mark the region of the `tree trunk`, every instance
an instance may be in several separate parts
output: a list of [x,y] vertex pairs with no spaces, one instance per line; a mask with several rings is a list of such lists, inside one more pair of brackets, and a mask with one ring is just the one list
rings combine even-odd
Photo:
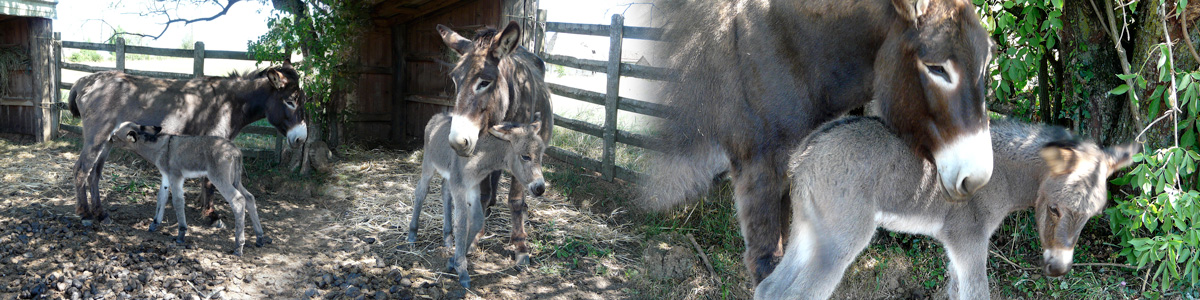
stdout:
[[[1115,75],[1123,73],[1117,51],[1112,39],[1107,34],[1108,24],[1104,2],[1108,0],[1065,1],[1062,15],[1063,25],[1061,36],[1062,59],[1066,73],[1063,84],[1064,91],[1063,108],[1073,107],[1075,111],[1067,111],[1074,123],[1071,127],[1077,133],[1106,145],[1131,141],[1136,133],[1132,127],[1133,120],[1127,112],[1129,98],[1125,95],[1109,95],[1109,91],[1125,82]],[[1143,5],[1154,1],[1142,1]],[[1120,13],[1116,11],[1115,15],[1119,18]],[[1138,63],[1131,63],[1136,67]]]

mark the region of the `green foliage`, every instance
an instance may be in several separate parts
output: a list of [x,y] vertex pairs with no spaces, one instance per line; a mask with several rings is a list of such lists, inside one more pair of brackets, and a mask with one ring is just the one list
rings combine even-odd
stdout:
[[1134,160],[1140,163],[1124,176],[1113,180],[1114,184],[1127,186],[1136,192],[1117,201],[1117,205],[1106,210],[1113,231],[1123,248],[1119,254],[1129,263],[1142,267],[1150,267],[1150,283],[1161,291],[1177,289],[1196,289],[1200,283],[1200,211],[1200,193],[1195,189],[1200,174],[1195,169],[1200,156],[1197,150],[1197,133],[1200,129],[1197,117],[1200,111],[1200,71],[1179,70],[1171,57],[1172,47],[1164,42],[1158,45],[1159,58],[1155,67],[1159,78],[1144,78],[1144,70],[1135,70],[1133,74],[1115,75],[1123,80],[1132,80],[1136,86],[1121,85],[1108,92],[1115,95],[1152,89],[1151,96],[1141,102],[1148,104],[1147,111],[1165,124],[1172,141],[1151,141],[1148,148],[1160,145],[1168,146],[1135,155]]
[[[1037,81],[1039,64],[1045,59],[1049,63],[1058,51],[1059,41],[1058,33],[1062,28],[1063,23],[1061,19],[1063,0],[975,0],[981,20],[987,30],[991,31],[991,39],[997,43],[997,52],[995,58],[996,68],[991,70],[993,78],[999,78],[991,83],[996,102],[1010,102],[1016,109],[1013,113],[1018,116],[1029,116],[1035,109],[1035,101],[1020,101],[1026,98],[1032,99],[1038,88],[1048,89],[1062,83],[1054,82],[1049,86],[1040,85]],[[1043,82],[1050,83],[1056,76],[1049,76]]]
[[73,53],[67,57],[67,61],[72,62],[97,62],[103,60],[103,58],[97,51],[93,50],[79,50]]
[[310,117],[320,125],[324,132],[328,132],[333,122],[345,122],[349,114],[346,103],[335,103],[343,95],[351,91],[357,80],[357,73],[353,71],[357,65],[356,49],[363,32],[370,24],[368,7],[356,1],[334,1],[302,0],[306,10],[302,17],[287,11],[276,11],[268,22],[269,31],[257,40],[249,42],[248,50],[254,53],[259,62],[281,60],[274,54],[300,50],[308,55],[294,65],[302,75],[302,87],[309,99],[305,104]]

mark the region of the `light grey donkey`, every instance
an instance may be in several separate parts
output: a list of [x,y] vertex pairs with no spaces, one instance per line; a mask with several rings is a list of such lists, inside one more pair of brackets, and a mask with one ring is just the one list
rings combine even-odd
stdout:
[[792,216],[789,239],[783,258],[776,270],[757,287],[754,299],[827,299],[833,292],[847,267],[869,243],[878,226],[892,231],[930,236],[943,244],[949,260],[947,289],[950,299],[989,299],[988,280],[986,272],[989,238],[1009,213],[1033,207],[1044,255],[1045,271],[1049,276],[1060,276],[1068,272],[1079,233],[1089,218],[1101,212],[1106,202],[1106,178],[1116,170],[1129,165],[1136,148],[1132,144],[1102,149],[1092,142],[1077,141],[1063,128],[1027,124],[1004,120],[993,121],[990,128],[994,158],[994,172],[989,183],[964,202],[951,202],[939,183],[935,165],[914,155],[908,146],[877,119],[857,117],[841,119],[827,124],[813,134],[793,153],[788,166],[791,174]]
[[[442,197],[444,208],[443,241],[447,248],[455,248],[455,255],[448,262],[448,268],[457,271],[460,284],[465,288],[469,288],[469,277],[466,256],[483,227],[484,215],[480,197],[480,181],[493,172],[503,170],[509,172],[515,180],[514,185],[523,185],[536,196],[543,195],[546,186],[541,169],[542,156],[546,148],[546,142],[538,135],[541,125],[541,112],[535,113],[530,124],[507,122],[492,126],[484,136],[480,137],[475,148],[476,153],[469,157],[458,156],[449,144],[451,117],[444,113],[433,116],[425,129],[422,175],[415,190],[414,210],[408,233],[408,243],[415,242],[423,203],[428,192],[429,182],[433,175],[437,174],[444,178]],[[518,263],[527,262],[527,255],[517,258]]]
[[207,136],[180,136],[164,134],[161,127],[140,125],[132,122],[123,122],[114,129],[105,147],[113,144],[125,148],[154,163],[162,177],[162,186],[159,191],[155,217],[148,231],[155,232],[161,224],[168,196],[173,195],[173,203],[179,224],[177,243],[184,243],[187,229],[184,198],[183,181],[188,178],[207,177],[229,203],[235,220],[235,243],[232,253],[239,256],[243,254],[245,216],[248,210],[257,239],[255,245],[259,247],[272,242],[270,238],[265,236],[257,213],[255,197],[243,187],[241,177],[243,172],[242,153],[230,140],[221,137]]

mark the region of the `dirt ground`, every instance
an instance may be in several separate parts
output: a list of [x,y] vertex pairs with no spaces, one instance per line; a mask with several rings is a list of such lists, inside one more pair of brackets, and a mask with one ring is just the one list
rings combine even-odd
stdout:
[[[545,166],[550,186],[546,196],[529,199],[530,217],[527,226],[534,259],[529,267],[515,267],[508,239],[510,224],[506,201],[507,179],[502,184],[502,195],[487,222],[487,235],[470,254],[472,289],[459,288],[455,274],[444,269],[449,250],[441,246],[440,180],[435,179],[422,216],[418,242],[410,246],[403,241],[412,212],[412,193],[419,175],[420,151],[350,150],[334,163],[331,173],[306,177],[273,170],[253,172],[246,179],[248,190],[256,196],[265,232],[275,243],[259,248],[248,242],[242,258],[228,254],[233,246],[232,229],[200,226],[196,179],[186,182],[189,232],[186,246],[172,241],[177,222],[170,208],[159,232],[146,232],[152,218],[159,177],[153,166],[128,152],[114,151],[106,164],[101,187],[113,222],[85,229],[75,214],[70,170],[77,159],[78,144],[70,137],[42,144],[0,135],[0,255],[0,298],[93,299],[664,299],[748,299],[753,291],[744,274],[713,276],[695,250],[709,246],[695,245],[681,234],[660,234],[648,239],[638,225],[638,215],[611,198],[628,198],[631,187],[603,182],[578,169],[552,162]],[[838,293],[840,298],[921,299],[933,293],[906,279],[912,277],[903,256],[883,253],[859,260],[849,271]],[[217,203],[219,212],[229,213],[224,201]],[[247,161],[248,165],[274,165],[270,162]],[[232,225],[231,217],[224,215],[224,223]],[[247,240],[253,241],[251,229],[247,228]]]

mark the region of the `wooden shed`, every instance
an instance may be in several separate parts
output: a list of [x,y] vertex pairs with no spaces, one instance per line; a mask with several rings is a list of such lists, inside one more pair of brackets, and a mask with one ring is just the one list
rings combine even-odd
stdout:
[[56,8],[57,2],[40,0],[0,0],[0,132],[32,136],[38,143],[51,139],[58,119],[56,104],[57,97],[52,56],[52,19],[56,17]]
[[402,145],[411,137],[420,137],[426,123],[432,115],[449,110],[453,105],[453,82],[448,78],[449,67],[445,64],[456,60],[451,50],[444,46],[435,28],[436,24],[443,24],[469,37],[473,37],[473,32],[488,27],[500,27],[511,21],[520,21],[525,31],[522,43],[526,48],[534,49],[535,41],[540,40],[542,34],[536,25],[537,0],[375,0],[372,9],[373,27],[367,32],[360,49],[360,63],[362,67],[355,93],[350,96],[350,107],[355,113],[346,129],[347,140],[356,143]]

